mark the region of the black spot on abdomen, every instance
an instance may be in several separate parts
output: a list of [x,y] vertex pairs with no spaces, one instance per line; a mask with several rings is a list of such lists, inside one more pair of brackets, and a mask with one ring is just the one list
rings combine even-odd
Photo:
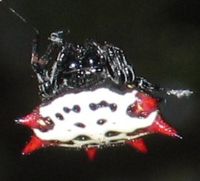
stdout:
[[64,118],[62,114],[60,113],[56,113],[55,115],[57,119],[62,120],[64,120]]
[[88,136],[84,135],[80,135],[76,137],[75,136],[74,140],[83,141],[91,140],[92,139]]
[[106,123],[108,121],[105,119],[99,119],[97,122],[98,125],[102,125]]
[[85,124],[78,122],[74,124],[76,125],[75,126],[82,128],[85,128],[87,126]]
[[111,137],[116,136],[120,134],[120,132],[114,131],[109,131],[105,133],[106,138],[107,137]]

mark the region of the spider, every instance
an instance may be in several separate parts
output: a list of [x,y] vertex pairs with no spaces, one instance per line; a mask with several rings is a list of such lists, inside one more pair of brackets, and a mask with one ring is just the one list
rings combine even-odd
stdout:
[[[40,94],[45,100],[58,94],[63,90],[85,90],[112,84],[112,85],[117,87],[121,89],[127,88],[129,89],[134,87],[144,91],[151,92],[154,90],[162,90],[157,85],[152,84],[142,77],[135,76],[135,73],[132,66],[128,63],[124,54],[121,49],[111,44],[106,43],[106,42],[102,45],[94,41],[87,41],[82,45],[70,43],[65,41],[64,36],[64,31],[57,31],[51,33],[49,38],[50,42],[45,53],[40,58],[38,53],[39,45],[39,38],[38,34],[33,41],[32,50],[32,56],[31,61],[32,67],[37,76],[39,87]],[[51,71],[48,70],[48,66],[52,60],[56,59],[52,66]]]
[[42,98],[41,104],[37,106],[31,113],[15,121],[18,123],[28,127],[32,130],[33,134],[30,141],[21,152],[25,155],[29,154],[41,148],[51,146],[56,146],[86,150],[89,159],[93,160],[97,149],[107,146],[115,146],[127,144],[146,154],[147,148],[144,142],[143,137],[150,134],[159,133],[168,136],[181,138],[174,129],[165,122],[160,112],[158,99],[152,95],[155,91],[164,92],[169,95],[174,95],[178,97],[189,96],[193,92],[189,90],[167,90],[149,82],[145,79],[136,75],[132,67],[128,62],[122,50],[114,45],[106,43],[102,45],[94,41],[87,41],[82,45],[66,42],[64,38],[64,31],[60,31],[52,32],[49,38],[50,42],[44,54],[39,57],[39,31],[33,26],[23,17],[13,9],[7,6],[5,2],[0,0],[6,8],[16,16],[23,22],[30,25],[37,35],[33,40],[31,64],[39,83],[39,93]]

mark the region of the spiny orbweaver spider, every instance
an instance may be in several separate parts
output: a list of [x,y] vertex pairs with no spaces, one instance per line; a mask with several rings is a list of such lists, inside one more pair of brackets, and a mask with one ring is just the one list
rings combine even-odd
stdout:
[[[149,134],[160,133],[169,136],[176,137],[180,137],[173,128],[168,125],[163,119],[160,113],[158,105],[160,101],[151,95],[154,91],[165,91],[169,94],[173,94],[179,97],[192,93],[187,90],[166,90],[150,83],[146,79],[136,76],[131,65],[129,65],[121,49],[105,42],[102,46],[94,41],[88,41],[83,45],[69,43],[64,41],[63,31],[52,32],[49,38],[50,43],[44,55],[39,58],[38,51],[38,38],[34,39],[33,43],[31,64],[38,78],[40,94],[43,100],[41,105],[36,108],[33,112],[21,119],[17,120],[18,123],[25,125],[32,129],[34,133],[31,140],[23,151],[23,154],[28,154],[42,147],[53,146],[62,146],[70,148],[82,148],[86,150],[90,159],[95,158],[96,149],[111,146],[121,145],[127,143],[142,152],[148,152],[142,137]],[[50,74],[47,68],[50,60],[54,60]]]
[[36,37],[33,41],[31,64],[39,83],[39,93],[42,99],[41,104],[34,109],[32,113],[15,121],[33,130],[33,135],[29,143],[27,144],[22,153],[26,155],[31,153],[39,148],[51,146],[59,146],[78,149],[85,149],[90,159],[94,159],[97,148],[101,148],[127,144],[146,154],[147,148],[144,142],[143,137],[150,134],[158,133],[173,137],[181,138],[173,128],[166,123],[161,115],[159,108],[159,99],[152,95],[156,92],[163,92],[169,95],[176,95],[178,98],[192,94],[191,90],[170,90],[159,87],[136,75],[132,67],[127,61],[122,50],[119,48],[107,43],[102,45],[94,41],[86,41],[84,45],[70,43],[65,41],[63,31],[52,32],[49,38],[50,43],[44,55],[39,56],[38,51],[39,35],[39,31],[34,27],[23,17],[13,9],[0,0],[6,7],[12,13],[25,23],[29,24],[36,33]]

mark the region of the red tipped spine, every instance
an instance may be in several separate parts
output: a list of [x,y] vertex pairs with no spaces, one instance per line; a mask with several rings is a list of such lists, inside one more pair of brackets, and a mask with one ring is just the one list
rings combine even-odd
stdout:
[[135,139],[128,142],[129,145],[140,152],[146,154],[148,151],[148,149],[143,139],[141,138],[137,139]]
[[177,134],[177,131],[165,122],[159,114],[156,119],[152,125],[148,128],[148,132],[153,133],[159,133],[167,136],[174,137],[183,138]]
[[36,136],[32,136],[30,141],[29,142],[25,147],[22,152],[23,155],[28,155],[37,150],[46,146],[47,146],[47,142],[43,141],[37,137]]
[[93,147],[89,148],[86,148],[85,150],[87,154],[89,160],[91,161],[95,160],[97,153],[97,148]]

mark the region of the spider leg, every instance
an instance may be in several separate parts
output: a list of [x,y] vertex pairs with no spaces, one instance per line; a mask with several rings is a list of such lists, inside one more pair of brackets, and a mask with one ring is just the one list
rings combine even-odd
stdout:
[[57,60],[54,63],[52,67],[52,68],[50,76],[50,81],[52,85],[54,90],[57,90],[59,88],[58,84],[57,80],[58,82],[58,76],[61,71],[62,73],[63,67],[62,65],[64,60],[62,59],[65,57],[65,53],[64,52],[66,48],[64,45],[61,50],[58,54],[57,56]]
[[131,84],[134,80],[135,78],[135,74],[133,69],[131,65],[129,65],[122,50],[116,47],[117,49],[116,53],[118,58],[118,61],[120,65],[121,70],[125,77],[125,82],[123,83],[127,84]]
[[51,55],[55,48],[55,45],[51,43],[49,45],[44,55],[40,57],[39,56],[39,52],[38,54],[39,48],[39,34],[37,34],[35,38],[34,40],[33,38],[32,49],[32,53],[31,62],[32,68],[36,75],[39,83],[39,87],[40,95],[42,95],[44,97],[51,93],[52,90],[50,80],[48,73],[47,66],[49,62],[50,58],[51,60]]
[[111,80],[117,84],[120,84],[119,77],[121,77],[120,72],[120,70],[117,65],[118,64],[116,58],[114,57],[114,53],[111,45],[107,44],[106,44],[104,48],[105,50],[105,59],[107,60],[107,64],[108,74]]
[[107,55],[108,71],[110,75],[111,80],[115,82],[116,84],[120,85],[124,85],[129,86],[127,85],[132,84],[135,78],[135,75],[132,67],[129,65],[128,64],[122,50],[117,47],[115,47],[111,45],[106,44],[105,46]]
[[155,84],[153,84],[147,81],[145,78],[141,77],[136,77],[134,81],[135,86],[140,90],[147,92],[162,91],[164,91],[164,88],[162,88]]

